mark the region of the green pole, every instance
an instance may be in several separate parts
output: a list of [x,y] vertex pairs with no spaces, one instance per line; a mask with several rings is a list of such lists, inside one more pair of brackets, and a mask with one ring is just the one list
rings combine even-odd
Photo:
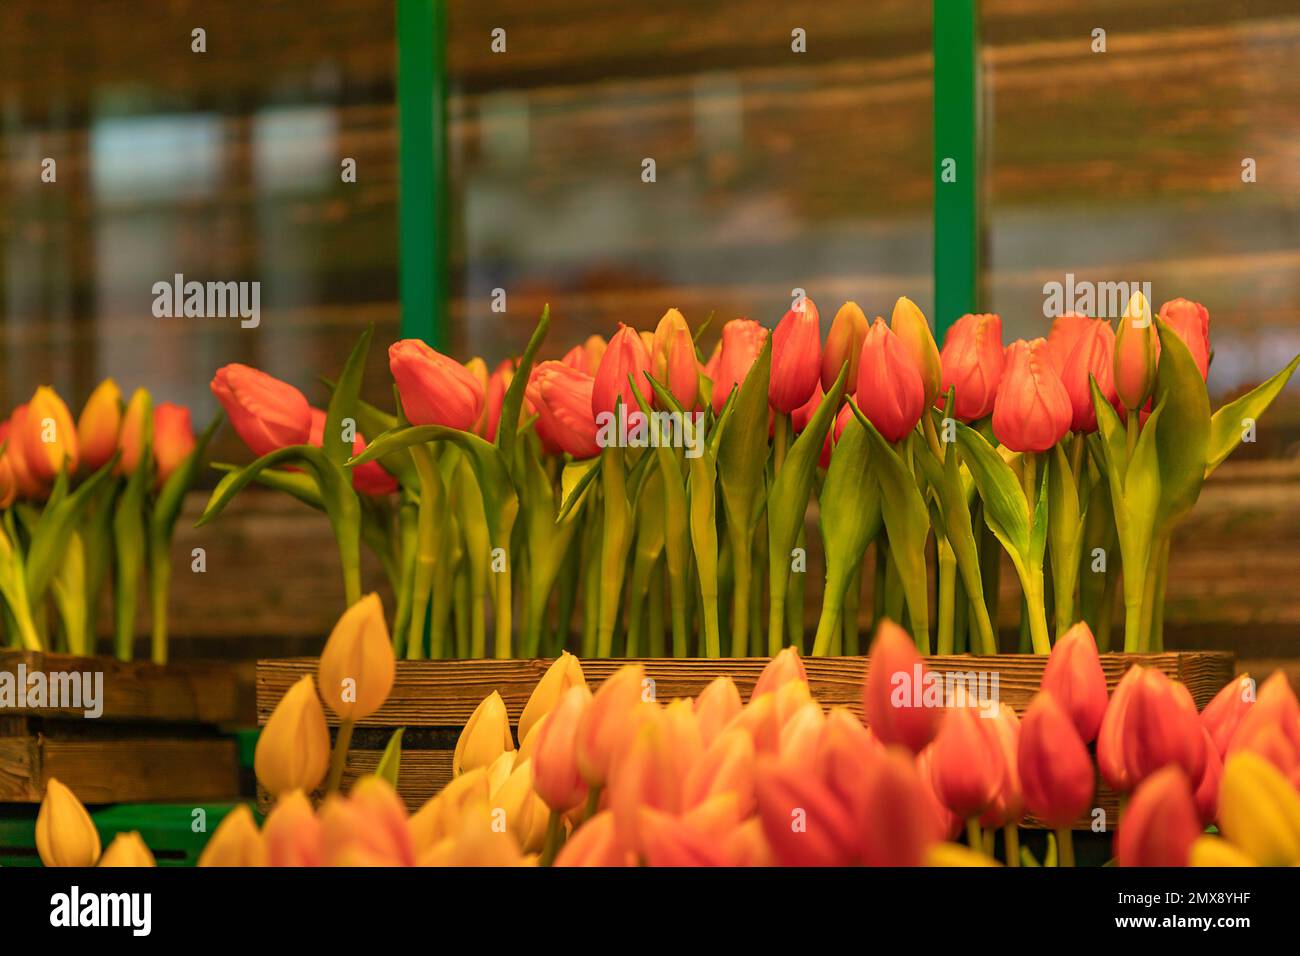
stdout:
[[447,284],[448,280],[445,103],[445,8],[443,0],[397,0],[397,89],[399,137],[399,274],[401,309],[401,335],[405,338],[421,338],[440,351],[448,348]]
[[979,0],[933,0],[934,106],[934,258],[935,330],[940,342],[948,327],[961,315],[979,310],[980,189],[978,104],[979,100]]

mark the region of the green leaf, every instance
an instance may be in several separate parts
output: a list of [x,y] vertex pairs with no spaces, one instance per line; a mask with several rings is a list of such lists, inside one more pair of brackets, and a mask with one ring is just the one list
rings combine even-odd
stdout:
[[1093,450],[1100,449],[1103,454],[1098,464],[1108,475],[1113,475],[1121,488],[1128,462],[1127,443],[1125,426],[1114,408],[1101,392],[1094,378],[1090,374],[1089,379],[1091,392],[1098,425],[1096,437],[1089,445]]
[[1052,578],[1056,607],[1057,637],[1078,617],[1074,607],[1074,595],[1078,577],[1083,526],[1080,514],[1078,492],[1072,468],[1062,445],[1058,444],[1046,455],[1043,463],[1047,471],[1048,533],[1052,565]]
[[263,472],[275,466],[294,463],[305,464],[311,468],[316,478],[317,488],[321,488],[322,472],[333,467],[321,449],[308,445],[296,445],[277,449],[262,456],[251,463],[224,476],[213,491],[203,513],[196,523],[196,527],[202,527],[216,518],[239,492],[250,483],[259,479]]
[[549,304],[546,304],[504,397],[496,435],[496,446],[500,451],[502,459],[508,466],[514,459],[513,452],[525,390],[530,377],[535,357],[549,330]]
[[584,498],[585,492],[599,473],[599,457],[588,459],[566,462],[561,475],[561,485],[562,503],[556,518],[556,522],[565,520]]
[[1241,441],[1246,428],[1243,423],[1250,419],[1253,423],[1270,406],[1300,364],[1300,355],[1296,355],[1284,369],[1245,395],[1222,407],[1212,415],[1205,473],[1207,477],[1228,457]]
[[[258,473],[254,480],[259,485],[288,494],[313,508],[323,511],[324,506],[319,487],[313,477],[308,472],[273,469],[268,468]],[[215,462],[209,466],[226,476],[246,466]]]
[[762,492],[768,453],[768,399],[771,357],[771,335],[765,337],[762,349],[735,396],[730,421],[719,439],[717,463],[728,527],[734,529],[734,535],[751,534],[756,524],[758,515],[756,504]]
[[1192,508],[1198,497],[1206,472],[1210,432],[1210,405],[1205,383],[1191,354],[1183,340],[1161,320],[1156,318],[1161,347],[1154,402],[1163,408],[1155,440],[1159,471],[1160,497],[1155,523],[1156,528],[1165,528]]
[[[109,478],[121,454],[116,452],[112,459],[91,475],[74,492],[62,494],[47,504],[34,528],[25,563],[25,579],[31,606],[36,607],[61,563],[73,532],[80,524],[86,507],[98,488]],[[66,491],[66,476],[63,480]]]
[[207,449],[222,420],[222,415],[218,414],[203,431],[190,454],[186,457],[164,484],[154,504],[150,519],[152,532],[159,540],[170,541],[175,524],[183,504],[185,495],[192,486]]
[[329,460],[340,466],[352,456],[352,446],[343,439],[343,423],[345,419],[352,419],[358,429],[358,402],[365,370],[365,365],[374,331],[372,323],[362,332],[347,361],[329,402],[323,436],[323,448]]
[[957,442],[983,504],[986,523],[1006,549],[1022,559],[1029,555],[1031,543],[1031,529],[1026,498],[1013,470],[980,433],[962,423],[957,423]]
[[402,740],[405,728],[398,728],[390,737],[373,776],[382,778],[388,782],[395,791],[398,786],[399,772],[402,750]]

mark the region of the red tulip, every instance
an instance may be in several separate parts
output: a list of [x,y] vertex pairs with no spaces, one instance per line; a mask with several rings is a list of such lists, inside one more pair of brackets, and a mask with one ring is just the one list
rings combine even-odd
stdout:
[[1114,380],[1117,393],[1124,408],[1130,411],[1142,408],[1154,392],[1159,348],[1159,342],[1155,325],[1151,317],[1149,304],[1141,293],[1134,293],[1119,324],[1114,349]]
[[1013,709],[1004,703],[999,703],[996,716],[988,718],[988,730],[1001,751],[1003,774],[992,802],[980,818],[981,825],[987,827],[1001,827],[1017,823],[1023,815],[1023,790],[1019,773],[1018,762],[1020,731],[1020,720]]
[[1203,378],[1207,377],[1210,357],[1209,312],[1202,304],[1181,298],[1177,298],[1163,304],[1160,309],[1159,316],[1179,337],[1187,346]]
[[592,458],[599,454],[600,448],[597,442],[598,427],[592,409],[592,397],[595,379],[583,372],[561,362],[549,361],[536,365],[527,388],[527,394],[537,413],[535,427],[545,449],[552,454],[567,453],[578,459]]
[[1217,819],[1218,797],[1223,771],[1223,761],[1208,731],[1202,728],[1206,756],[1205,771],[1194,795],[1201,823],[1207,826]]
[[869,327],[869,323],[860,307],[854,302],[845,302],[837,312],[832,322],[822,354],[821,383],[823,390],[830,390],[845,363],[849,365],[845,386],[846,394],[852,394],[856,388],[861,349]]
[[1184,772],[1177,765],[1168,765],[1138,785],[1122,816],[1115,842],[1117,862],[1120,866],[1179,867],[1187,865],[1192,845],[1203,833],[1191,787]]
[[469,369],[418,339],[406,339],[394,343],[389,350],[389,365],[400,395],[404,414],[412,425],[439,425],[472,432],[482,414],[485,402],[485,384]]
[[1075,346],[1061,364],[1061,380],[1069,399],[1072,411],[1070,429],[1077,432],[1091,433],[1097,430],[1096,410],[1093,401],[1090,379],[1095,379],[1102,394],[1113,407],[1120,407],[1114,384],[1113,371],[1114,333],[1109,323],[1103,320],[1089,320],[1076,339]]
[[882,620],[870,650],[863,697],[864,713],[868,726],[879,740],[886,745],[897,744],[917,753],[936,736],[942,717],[942,708],[927,705],[924,694],[928,672],[912,640],[900,627],[888,620]]
[[153,412],[153,454],[158,469],[156,480],[160,487],[175,471],[194,450],[196,442],[191,423],[191,414],[188,408],[167,402],[162,402],[155,406]]
[[857,403],[866,417],[887,441],[898,442],[915,428],[925,408],[925,388],[919,368],[904,342],[878,317],[866,335],[859,361],[859,375],[856,394]]
[[1119,793],[1128,792],[1135,784],[1131,777],[1124,759],[1124,733],[1128,707],[1134,689],[1140,677],[1140,668],[1132,667],[1121,677],[1109,701],[1098,732],[1096,748],[1097,764],[1100,774],[1110,788]]
[[[375,460],[352,468],[352,486],[359,492],[374,497],[378,497],[394,492],[398,489],[398,481]],[[316,447],[323,447],[324,433],[328,414],[321,409],[311,408],[312,423],[309,443]],[[364,436],[358,431],[354,438],[351,453],[353,457],[359,456],[366,448]]]
[[931,780],[939,799],[964,819],[977,817],[988,808],[996,796],[1005,774],[1003,765],[1004,753],[991,729],[992,721],[981,717],[975,707],[959,706],[948,709],[932,746]]
[[929,744],[917,755],[915,766],[922,785],[923,795],[923,802],[930,812],[939,840],[953,840],[963,831],[965,823],[962,818],[951,810],[938,796],[933,785],[933,744]]
[[1097,320],[1073,312],[1069,312],[1054,318],[1049,332],[1044,357],[1060,373],[1083,333]]
[[649,384],[644,374],[650,369],[650,356],[637,330],[620,323],[619,331],[612,337],[602,359],[593,384],[591,411],[598,418],[603,413],[614,414],[620,397],[629,421],[640,415],[639,406],[629,380],[633,381],[644,397],[649,401]]
[[765,694],[774,692],[792,681],[807,681],[807,674],[798,651],[793,646],[783,650],[771,659],[760,674],[751,693],[751,702]]
[[1001,320],[997,314],[967,314],[956,321],[948,330],[941,355],[942,372],[940,393],[935,403],[941,406],[945,403],[948,389],[954,389],[954,416],[965,422],[987,417],[993,410],[998,388],[1003,375],[1005,356],[1001,340]]
[[556,706],[537,726],[536,732],[538,739],[532,750],[534,789],[552,811],[565,813],[579,806],[587,795],[587,786],[578,768],[576,748],[577,729],[591,705],[591,694],[585,685],[575,685],[565,692]]
[[1202,724],[1210,734],[1220,758],[1225,757],[1231,740],[1243,718],[1256,700],[1256,688],[1254,679],[1248,674],[1242,674],[1219,691],[1201,713],[1200,717]]
[[1008,348],[1004,373],[995,402],[992,420],[994,434],[1001,443],[1012,451],[1027,452],[1041,452],[1052,448],[1069,430],[1072,416],[1071,403],[1059,376],[1049,359],[1044,338],[1032,342],[1016,341]]
[[[699,371],[693,337],[683,315],[676,309],[669,309],[661,319],[654,334],[651,352],[651,370],[656,380],[670,392],[681,407],[688,411],[694,409],[699,394]],[[655,398],[647,383],[643,392],[647,401],[653,402]]]
[[771,372],[769,386],[769,403],[778,413],[789,414],[809,400],[820,379],[821,364],[820,319],[816,304],[806,296],[782,318],[773,333]]
[[857,820],[824,783],[799,768],[785,765],[775,758],[765,758],[756,767],[755,788],[758,810],[764,833],[780,866],[844,866],[852,862],[860,831]]
[[1257,702],[1244,714],[1228,745],[1228,754],[1243,751],[1255,752],[1269,760],[1287,777],[1300,785],[1300,706],[1285,674],[1279,670],[1260,685]]
[[16,407],[6,425],[5,437],[6,445],[5,458],[9,463],[12,472],[17,496],[32,498],[41,496],[46,489],[43,483],[34,476],[25,459],[22,440],[18,437],[25,433],[28,405],[24,403]]
[[1174,681],[1155,668],[1141,668],[1125,713],[1122,735],[1125,767],[1134,786],[1164,766],[1174,764],[1179,765],[1194,787],[1199,784],[1206,763],[1200,723],[1193,700],[1183,684]]
[[515,373],[515,361],[507,358],[499,364],[489,377],[486,392],[486,406],[483,419],[482,437],[491,442],[495,442],[504,398]]
[[912,300],[905,296],[897,299],[891,317],[890,327],[912,359],[921,376],[925,407],[933,405],[940,394],[940,386],[942,375],[940,355],[928,322],[925,316]]
[[715,414],[720,414],[733,389],[743,382],[762,349],[768,331],[758,323],[745,317],[728,321],[722,328],[720,346],[712,376],[712,403]]
[[1094,773],[1087,749],[1069,716],[1050,694],[1038,693],[1022,719],[1019,743],[1018,767],[1025,809],[1053,829],[1067,828],[1089,807],[1094,793]]
[[226,411],[237,434],[254,455],[261,456],[283,447],[306,444],[310,436],[311,414],[307,400],[298,389],[263,372],[245,365],[230,364],[217,371],[210,385],[211,390]]
[[1095,739],[1108,703],[1106,680],[1101,667],[1094,637],[1086,622],[1081,621],[1070,627],[1062,637],[1058,639],[1045,666],[1040,688],[1051,694],[1071,718],[1084,742],[1088,743]]
[[927,794],[927,789],[910,754],[897,748],[890,748],[880,753],[862,783],[862,799],[858,819],[861,832],[861,860],[867,866],[921,866],[929,845],[942,839],[939,820]]

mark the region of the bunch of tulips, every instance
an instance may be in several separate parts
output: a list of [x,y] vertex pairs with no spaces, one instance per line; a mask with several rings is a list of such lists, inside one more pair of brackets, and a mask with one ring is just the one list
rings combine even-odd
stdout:
[[[338,538],[349,606],[360,597],[359,541],[375,548],[397,596],[393,634],[405,657],[487,657],[486,604],[493,604],[493,655],[554,656],[571,647],[586,657],[770,655],[789,644],[816,655],[859,653],[858,617],[868,549],[874,545],[874,620],[900,620],[923,653],[996,653],[998,576],[1005,551],[1022,586],[1020,650],[1047,654],[1055,637],[1082,619],[1109,651],[1116,603],[1122,593],[1125,651],[1162,649],[1163,599],[1172,530],[1195,503],[1204,480],[1243,439],[1252,441],[1257,418],[1286,384],[1300,357],[1259,387],[1211,414],[1205,381],[1211,358],[1208,310],[1183,298],[1166,302],[1155,317],[1142,294],[1135,294],[1118,324],[1071,314],[1056,319],[1047,338],[1003,344],[998,315],[966,315],[952,325],[940,350],[920,309],[906,297],[896,301],[889,324],[848,302],[837,311],[823,343],[818,308],[800,297],[770,333],[754,320],[732,319],[707,359],[681,313],[671,308],[651,333],[622,325],[609,341],[594,336],[554,361],[535,361],[550,322],[545,313],[524,355],[490,371],[480,358],[463,365],[417,340],[398,341],[388,350],[398,408],[389,414],[357,398],[370,332],[355,349],[325,411],[311,408],[299,390],[249,367],[220,369],[212,388],[258,461],[230,471],[212,497],[205,521],[251,480],[281,488],[328,512]],[[810,644],[803,630],[809,503],[816,498],[825,571],[818,625]]]
[[151,657],[157,664],[167,661],[167,610],[171,576],[170,547],[177,517],[218,420],[196,439],[188,409],[165,401],[155,405],[148,391],[138,388],[126,403],[115,381],[106,379],[93,391],[75,423],[64,400],[51,388],[43,385],[0,426],[0,599],[7,645],[29,651],[54,650],[81,655],[93,655],[103,592],[112,584],[115,655],[126,661],[133,656],[140,581],[146,576],[151,618]]
[[[451,783],[411,815],[396,792],[402,755],[398,730],[373,774],[358,777],[346,796],[339,790],[349,734],[340,732],[331,755],[324,705],[347,725],[382,708],[392,688],[395,660],[380,601],[372,594],[345,614],[331,634],[315,676],[305,676],[278,702],[259,739],[254,769],[274,804],[261,828],[247,806],[226,816],[203,851],[201,866],[461,865],[652,866],[964,865],[1073,865],[1072,827],[1084,821],[1093,832],[1113,833],[1113,858],[1123,866],[1300,864],[1300,703],[1280,672],[1258,686],[1247,674],[1226,685],[1199,715],[1188,689],[1158,670],[1134,664],[1109,693],[1092,634],[1081,622],[1055,643],[1038,692],[1021,716],[1004,704],[945,692],[945,675],[927,670],[909,635],[889,621],[881,622],[872,645],[862,695],[863,720],[844,706],[825,710],[813,697],[800,655],[788,647],[766,665],[746,703],[730,677],[715,678],[696,698],[660,702],[642,664],[629,662],[591,692],[578,659],[565,653],[549,666],[513,727],[497,692],[480,703],[457,740]],[[100,857],[99,837],[83,808],[64,787],[52,783],[38,819],[37,846],[46,865],[91,865]],[[1030,819],[1054,832],[1040,861],[1019,840]],[[1097,805],[1097,775],[1122,797],[1117,821]],[[148,866],[147,850],[127,836],[117,859]]]

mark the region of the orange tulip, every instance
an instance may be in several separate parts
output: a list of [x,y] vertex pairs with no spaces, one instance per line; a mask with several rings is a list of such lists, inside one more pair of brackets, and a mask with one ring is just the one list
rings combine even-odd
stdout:
[[487,385],[481,435],[489,442],[495,442],[504,398],[515,373],[515,362],[510,358],[499,363],[489,377]]
[[811,774],[815,773],[821,739],[825,725],[825,715],[820,704],[810,699],[796,711],[782,726],[778,745],[781,758],[787,765],[800,767]]
[[741,817],[747,817],[752,813],[754,805],[754,769],[756,753],[751,736],[740,728],[733,728],[720,735],[703,753],[688,771],[683,784],[683,805],[688,808],[696,806],[720,794],[729,793],[736,795],[737,811]]
[[925,407],[925,385],[915,359],[902,339],[884,323],[883,319],[877,318],[869,328],[860,354],[856,395],[858,405],[865,416],[887,441],[898,442],[915,428]]
[[[692,763],[689,746],[685,753],[677,746],[678,742],[664,711],[652,707],[649,717],[641,722],[625,751],[619,755],[608,781],[609,805],[613,811],[620,841],[625,845],[643,851],[637,823],[640,810],[647,807],[676,814],[682,810],[685,771]],[[698,754],[698,740],[694,749]]]
[[[0,510],[10,508],[17,498],[19,491],[17,479],[13,467],[11,456],[6,453],[0,453]],[[0,442],[4,442],[5,438],[0,438]]]
[[266,845],[269,865],[273,867],[317,867],[325,864],[322,826],[302,790],[294,790],[280,796],[264,823],[262,834]]
[[235,430],[245,444],[255,455],[260,456],[282,447],[305,444],[310,436],[310,405],[298,389],[263,372],[245,365],[230,364],[217,371],[210,385],[211,390],[225,410]]
[[1194,795],[1200,819],[1203,825],[1208,826],[1217,819],[1219,791],[1223,773],[1223,761],[1208,731],[1202,728],[1206,757],[1205,768],[1200,782]]
[[1002,330],[1000,317],[995,314],[967,314],[958,319],[948,330],[941,355],[941,385],[936,404],[944,405],[949,388],[954,390],[954,416],[963,421],[981,419],[992,413],[1006,358],[1001,340]]
[[27,430],[28,405],[24,403],[16,407],[6,425],[5,439],[6,445],[5,458],[9,461],[16,488],[16,497],[32,498],[41,497],[48,490],[45,484],[36,478],[26,460],[24,450],[24,443],[21,437]]
[[1084,742],[1088,743],[1095,739],[1108,703],[1107,686],[1093,635],[1087,623],[1081,621],[1072,626],[1056,642],[1045,666],[1041,683],[1042,690],[1049,692],[1069,715]]
[[1055,318],[1052,323],[1047,339],[1047,347],[1044,352],[1044,356],[1060,373],[1069,357],[1084,334],[1097,320],[1074,312],[1068,312]]
[[1187,866],[1192,845],[1203,833],[1191,787],[1183,770],[1178,765],[1166,765],[1138,785],[1123,814],[1115,841],[1117,863],[1121,866],[1178,867]]
[[1138,667],[1131,667],[1122,677],[1112,694],[1098,732],[1096,747],[1097,766],[1102,778],[1112,790],[1122,793],[1130,791],[1135,783],[1131,778],[1124,759],[1123,736],[1128,705],[1140,674]]
[[1010,450],[1022,452],[1042,452],[1051,448],[1069,431],[1072,415],[1070,399],[1058,374],[1048,356],[1045,339],[1037,339],[1032,342],[1016,341],[1009,346],[1003,375],[993,409],[992,426],[997,439]]
[[[655,330],[651,352],[651,371],[657,381],[669,391],[684,410],[690,410],[695,407],[699,392],[699,371],[693,336],[681,312],[674,308],[665,313]],[[643,389],[644,398],[652,402],[654,397]]]
[[645,673],[641,664],[623,666],[600,685],[585,712],[576,732],[576,760],[582,776],[589,786],[601,786],[607,781],[615,758],[630,743],[638,725],[650,708],[645,699]]
[[599,367],[602,358],[607,350],[608,344],[600,335],[590,335],[583,344],[575,346],[564,355],[561,361],[565,364],[590,376],[594,377]]
[[728,321],[722,328],[720,344],[712,374],[712,405],[715,413],[720,414],[733,389],[743,382],[762,349],[768,331],[758,323],[745,317]]
[[695,699],[695,711],[698,721],[702,742],[708,747],[743,708],[739,692],[733,680],[728,675],[721,675],[712,681]]
[[961,817],[952,811],[938,796],[933,785],[933,742],[916,755],[916,769],[922,784],[923,802],[932,817],[940,839],[949,840],[954,839],[963,831],[965,824]]
[[96,387],[83,408],[77,426],[78,440],[83,468],[93,472],[106,464],[118,447],[118,437],[123,415],[123,396],[115,381],[108,377]]
[[1124,408],[1130,411],[1142,408],[1154,392],[1159,346],[1156,328],[1151,316],[1149,303],[1139,291],[1132,296],[1119,323],[1114,350],[1114,380],[1117,393]]
[[860,822],[860,858],[867,866],[919,866],[923,864],[927,847],[941,839],[939,818],[912,756],[899,748],[888,748],[872,763],[869,773],[862,783],[862,807],[857,818]]
[[1199,719],[1192,699],[1184,684],[1173,681],[1155,668],[1141,668],[1125,713],[1122,735],[1124,762],[1132,784],[1136,785],[1162,767],[1171,764],[1179,765],[1193,786],[1199,784],[1205,765],[1205,755]]
[[996,797],[1005,776],[1004,753],[991,729],[992,721],[981,717],[974,707],[961,706],[948,709],[933,744],[931,777],[936,793],[942,802],[964,819],[977,817],[987,809]]
[[764,694],[774,692],[791,681],[806,681],[807,677],[805,669],[797,649],[790,647],[779,652],[764,668],[756,682],[750,697],[751,702]]
[[1219,691],[1200,714],[1201,723],[1209,733],[1221,758],[1226,756],[1230,742],[1243,718],[1257,699],[1255,681],[1249,674],[1243,673]]
[[912,359],[921,376],[924,394],[924,405],[928,407],[934,404],[940,393],[942,371],[940,355],[927,319],[913,301],[904,296],[896,301],[891,317],[890,327]]
[[158,471],[156,480],[160,487],[176,470],[194,450],[196,442],[192,427],[190,409],[168,402],[164,402],[155,406],[153,413],[153,452]]
[[846,394],[852,394],[856,388],[861,350],[870,324],[861,308],[853,301],[843,303],[832,322],[822,354],[821,385],[825,391],[831,388],[845,363],[849,365],[845,385]]
[[1241,717],[1240,722],[1228,745],[1227,754],[1246,751],[1255,752],[1266,758],[1286,776],[1300,787],[1300,706],[1285,674],[1279,670],[1260,685],[1257,702]]
[[1094,772],[1088,752],[1071,719],[1050,693],[1039,693],[1034,697],[1021,722],[1017,768],[1020,776],[1024,805],[1027,811],[1054,829],[1068,828],[1088,807],[1094,794]]
[[844,866],[853,861],[860,831],[858,821],[825,784],[801,769],[783,764],[778,759],[769,757],[759,761],[755,773],[755,788],[759,815],[765,836],[780,866]]
[[883,620],[878,627],[870,652],[863,699],[864,712],[867,724],[877,738],[886,745],[899,744],[916,753],[932,740],[939,729],[942,713],[940,709],[926,705],[923,692],[928,672],[911,638],[892,621]]
[[1119,401],[1114,384],[1114,364],[1113,360],[1115,336],[1110,324],[1103,320],[1090,320],[1079,335],[1072,350],[1060,364],[1060,376],[1071,405],[1071,431],[1090,433],[1097,430],[1096,409],[1094,405],[1090,380],[1094,378],[1101,393],[1112,406],[1118,408]]
[[1020,779],[1018,763],[1020,730],[1020,719],[1008,705],[1000,702],[996,716],[988,718],[988,730],[1001,752],[1003,773],[993,800],[980,818],[981,826],[998,828],[1017,823],[1023,815],[1023,790]]
[[1161,320],[1175,332],[1188,348],[1203,378],[1207,377],[1210,358],[1209,313],[1204,305],[1182,298],[1177,298],[1162,304],[1159,313]]
[[534,778],[534,789],[552,811],[565,813],[580,805],[587,795],[587,785],[578,769],[577,744],[578,729],[592,704],[592,695],[584,684],[570,687],[557,705],[536,728],[538,738],[532,754]]
[[330,795],[322,806],[319,816],[325,864],[332,866],[415,866],[416,856],[405,806],[386,779],[372,775],[361,777],[348,796]]
[[598,429],[592,399],[595,378],[562,362],[547,361],[537,365],[528,381],[527,394],[537,413],[535,428],[544,448],[551,454],[567,453],[578,459],[589,459],[599,454],[600,448],[597,442]]
[[470,432],[479,420],[485,404],[485,384],[469,369],[418,339],[404,339],[389,347],[389,365],[400,395],[404,415],[414,425],[440,425]]
[[883,751],[883,746],[855,715],[843,707],[835,707],[827,714],[818,743],[814,772],[832,791],[845,806],[852,809],[858,807],[861,794],[861,783],[865,778],[871,764]]
[[37,388],[27,406],[25,430],[14,435],[15,440],[23,442],[23,459],[35,480],[45,483],[52,482],[65,467],[70,474],[76,470],[79,456],[77,430],[67,406],[56,392],[47,385]]
[[630,422],[640,409],[630,382],[634,383],[645,399],[650,400],[650,387],[644,374],[651,368],[650,355],[636,330],[620,323],[619,331],[612,337],[602,358],[593,383],[591,409],[593,416],[597,418],[603,413],[615,414],[617,403],[620,399]]
[[811,298],[805,297],[783,316],[772,334],[772,361],[769,388],[769,405],[779,413],[790,414],[809,400],[820,379],[821,363],[820,318],[816,305]]
[[553,864],[557,867],[601,867],[636,866],[636,857],[619,842],[615,829],[613,812],[603,811],[583,823],[563,846]]

